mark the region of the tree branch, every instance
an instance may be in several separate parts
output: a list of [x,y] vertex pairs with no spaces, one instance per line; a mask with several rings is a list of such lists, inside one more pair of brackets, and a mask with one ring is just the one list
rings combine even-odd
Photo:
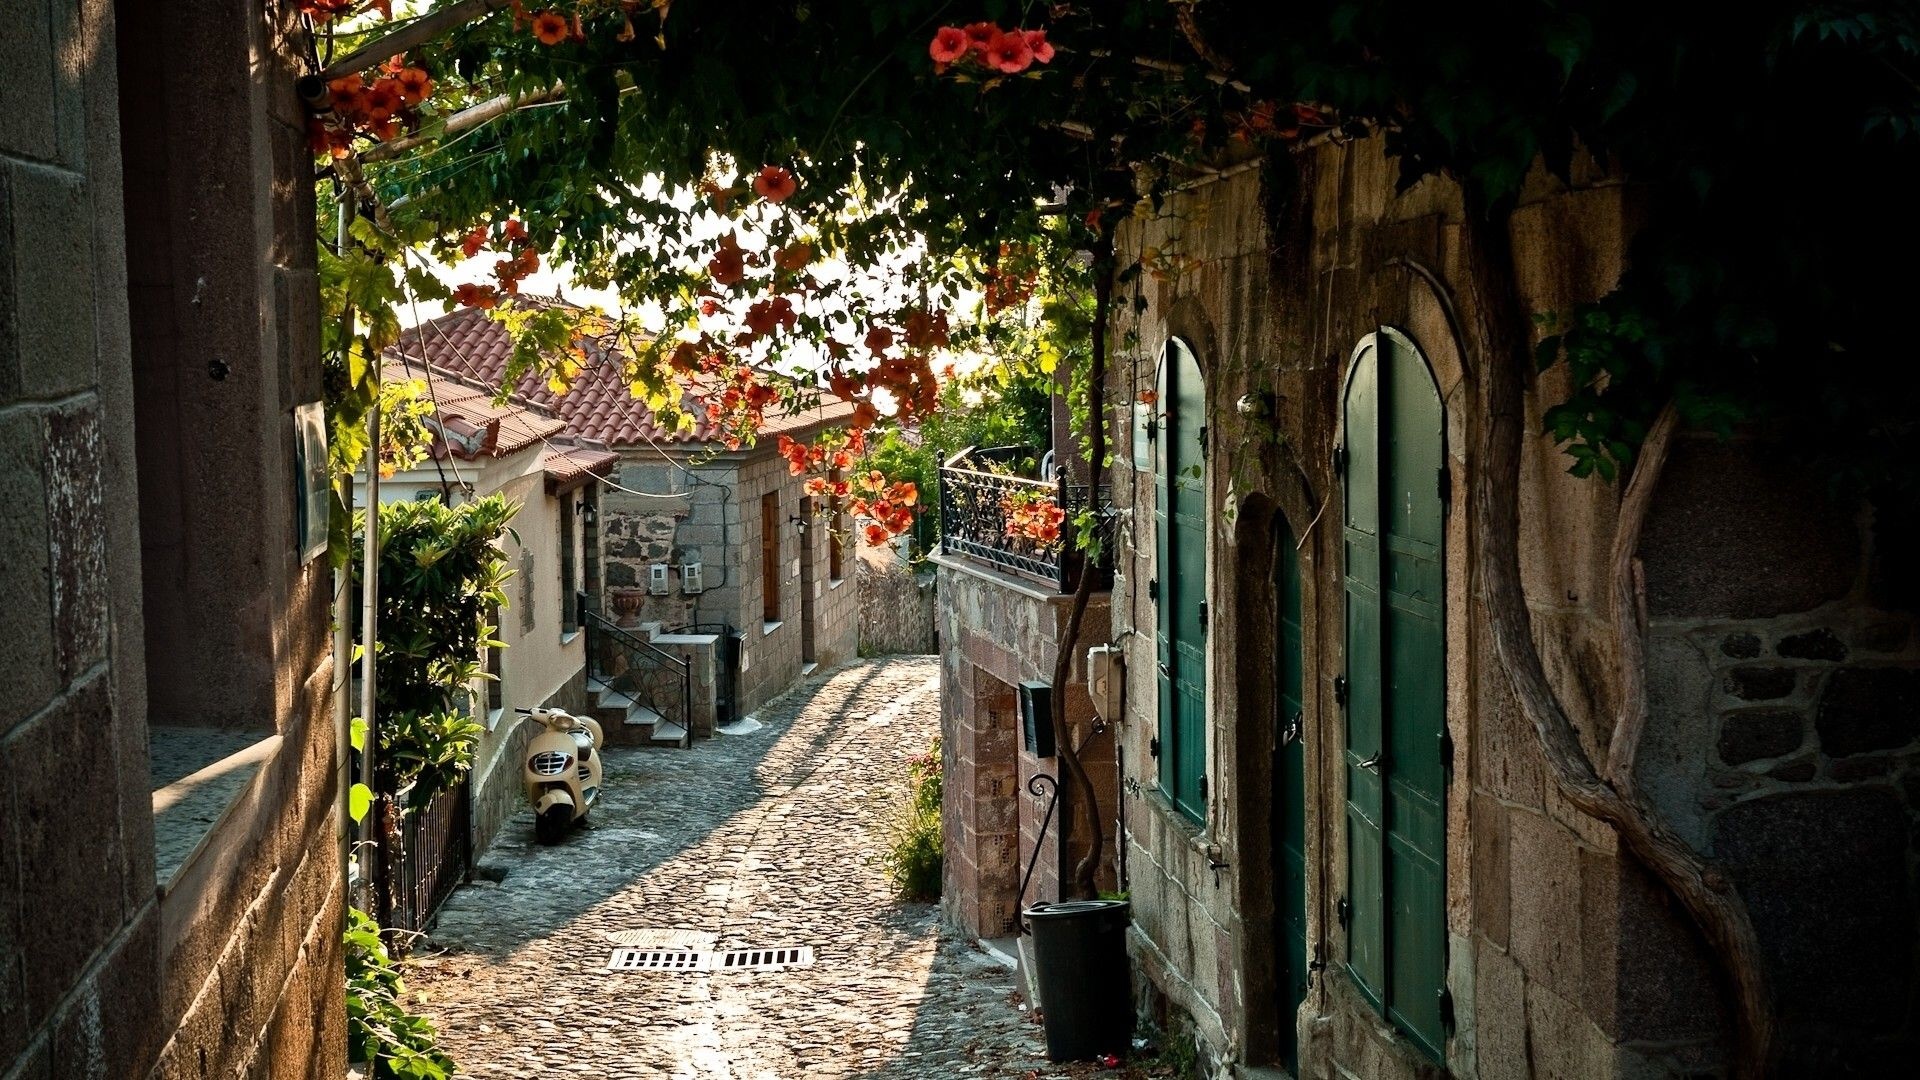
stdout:
[[1612,549],[1612,601],[1621,684],[1621,699],[1608,752],[1605,777],[1617,790],[1630,795],[1634,790],[1633,773],[1638,746],[1647,721],[1644,592],[1637,557],[1640,535],[1677,426],[1678,412],[1671,402],[1661,410],[1642,445],[1620,503]]
[[[1470,283],[1475,293],[1474,315],[1486,394],[1486,415],[1480,464],[1472,484],[1473,524],[1479,550],[1478,577],[1497,658],[1508,676],[1518,704],[1534,728],[1544,758],[1558,790],[1577,809],[1614,827],[1623,845],[1672,893],[1689,915],[1721,967],[1736,1027],[1731,1066],[1737,1080],[1756,1080],[1767,1075],[1772,1062],[1775,1021],[1764,957],[1743,899],[1728,880],[1666,826],[1654,809],[1603,780],[1596,772],[1577,731],[1547,677],[1532,632],[1518,557],[1520,464],[1526,433],[1524,418],[1525,373],[1530,367],[1529,321],[1514,269],[1508,211],[1489,213],[1469,191],[1466,227]],[[1650,469],[1637,499],[1647,499],[1655,472]]]
[[462,0],[456,3],[427,14],[390,33],[376,39],[349,55],[329,65],[320,72],[320,78],[328,81],[373,67],[396,55],[410,50],[461,24],[478,20],[507,5],[510,0]]
[[372,146],[358,155],[363,163],[374,163],[391,159],[436,139],[454,135],[472,129],[516,110],[556,99],[565,93],[564,83],[557,83],[550,88],[517,95],[503,94],[447,116],[442,124]]
[[[1067,807],[1075,809],[1062,820],[1061,841],[1070,845],[1076,820],[1083,816],[1091,835],[1087,852],[1074,867],[1071,899],[1092,898],[1096,893],[1096,875],[1104,844],[1104,832],[1095,791],[1071,737],[1066,718],[1066,694],[1079,635],[1092,590],[1094,571],[1084,561],[1065,623],[1058,636],[1051,706],[1057,748],[1065,772],[1070,779]],[[1113,283],[1113,222],[1103,219],[1094,253],[1095,309],[1093,319],[1088,395],[1089,439],[1088,504],[1099,514],[1099,489],[1105,450],[1104,385],[1108,345],[1107,334]]]

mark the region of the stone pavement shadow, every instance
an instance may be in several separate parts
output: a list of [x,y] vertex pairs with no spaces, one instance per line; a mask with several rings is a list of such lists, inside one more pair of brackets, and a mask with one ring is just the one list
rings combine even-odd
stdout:
[[[504,873],[501,881],[476,880],[457,889],[442,907],[416,955],[443,951],[505,956],[535,941],[571,932],[586,951],[609,947],[601,932],[647,928],[724,931],[727,914],[717,904],[739,856],[718,841],[731,821],[806,781],[852,726],[890,703],[865,694],[888,666],[884,661],[863,661],[806,681],[757,711],[764,728],[749,735],[717,737],[686,750],[616,746],[605,750],[605,788],[588,821],[557,846],[543,847],[534,842],[530,812],[514,816],[478,860],[490,871]],[[833,707],[823,723],[812,703]]]
[[863,1080],[931,1080],[952,1077],[1054,1078],[1076,1075],[1070,1067],[1053,1065],[1045,1059],[1043,1029],[1021,1005],[1013,972],[944,925],[926,978],[925,993],[903,1042],[882,1061],[844,1075]]

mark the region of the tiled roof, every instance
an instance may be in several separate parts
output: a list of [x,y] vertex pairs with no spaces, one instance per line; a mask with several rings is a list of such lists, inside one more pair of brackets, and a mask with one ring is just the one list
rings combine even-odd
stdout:
[[516,395],[504,404],[495,404],[491,391],[442,368],[429,369],[417,360],[407,363],[390,356],[383,367],[383,379],[415,379],[427,382],[435,410],[428,423],[439,432],[432,451],[435,457],[454,456],[468,461],[486,457],[502,458],[566,432],[566,422],[534,407]]
[[[555,394],[540,375],[529,373],[519,379],[514,393],[563,420],[574,433],[617,449],[650,443],[696,444],[718,441],[718,434],[697,409],[692,430],[681,433],[660,423],[646,404],[632,395],[616,351],[607,362],[587,367],[564,394]],[[475,385],[497,387],[503,381],[513,345],[507,328],[479,309],[461,309],[403,333],[393,352],[427,360],[436,368],[455,372]],[[844,421],[853,411],[850,403],[838,401],[799,413],[767,413],[761,434],[766,435]],[[559,304],[557,300],[522,296],[517,302]]]
[[601,445],[578,442],[570,439],[550,441],[543,454],[542,465],[550,491],[565,486],[571,481],[588,473],[608,478],[621,458],[619,454]]

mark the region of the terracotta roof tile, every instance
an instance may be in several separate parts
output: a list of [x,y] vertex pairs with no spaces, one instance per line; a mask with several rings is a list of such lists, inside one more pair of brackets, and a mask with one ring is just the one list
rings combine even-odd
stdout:
[[[713,427],[697,411],[692,431],[681,432],[663,425],[646,405],[632,395],[616,351],[605,363],[589,366],[564,394],[555,394],[539,375],[530,373],[519,378],[514,393],[559,418],[577,435],[617,448],[653,443],[710,443],[720,439]],[[512,337],[504,326],[479,309],[462,309],[407,330],[390,353],[425,359],[436,368],[453,372],[474,385],[497,387],[502,383],[512,351]],[[853,411],[850,403],[837,401],[802,413],[767,413],[761,434],[773,434],[844,421]],[[522,296],[518,303],[560,304],[558,300]]]
[[465,460],[506,457],[546,439],[561,435],[568,428],[564,421],[514,396],[502,404],[495,404],[491,391],[438,367],[429,372],[417,359],[409,363],[389,356],[383,368],[384,379],[417,379],[428,382],[435,410],[428,423],[439,432],[432,451],[435,457],[451,455]]

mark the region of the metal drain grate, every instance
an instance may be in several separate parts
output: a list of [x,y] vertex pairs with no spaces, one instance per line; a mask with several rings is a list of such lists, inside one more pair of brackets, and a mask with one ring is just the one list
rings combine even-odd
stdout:
[[713,954],[713,970],[720,971],[747,970],[780,967],[798,967],[811,966],[814,962],[813,948],[807,946],[774,948],[729,950]]
[[655,971],[690,972],[710,970],[711,953],[671,948],[618,948],[612,951],[607,971]]
[[714,952],[677,948],[617,948],[612,951],[607,967],[607,971],[713,972],[758,970],[811,966],[816,960],[811,946],[737,949]]

